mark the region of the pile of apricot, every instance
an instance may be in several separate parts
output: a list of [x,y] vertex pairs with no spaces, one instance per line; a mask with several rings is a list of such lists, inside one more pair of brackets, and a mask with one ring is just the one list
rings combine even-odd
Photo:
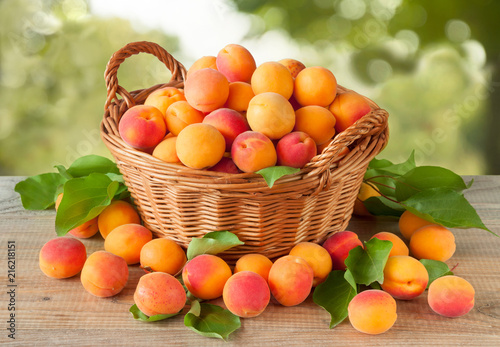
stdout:
[[181,164],[194,169],[205,169],[229,173],[254,172],[264,168],[279,165],[301,168],[328,145],[337,133],[343,131],[371,110],[367,100],[355,92],[337,93],[337,81],[331,70],[318,66],[307,67],[299,61],[292,59],[265,62],[257,66],[252,54],[245,47],[235,44],[229,44],[218,52],[217,56],[204,56],[197,60],[188,70],[184,88],[165,87],[152,92],[142,105],[134,106],[125,112],[119,123],[119,135],[131,147],[148,152],[164,162]]

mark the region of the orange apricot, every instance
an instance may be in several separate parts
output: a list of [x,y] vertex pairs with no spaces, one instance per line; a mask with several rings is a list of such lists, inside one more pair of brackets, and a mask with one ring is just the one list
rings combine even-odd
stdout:
[[455,238],[452,232],[447,228],[437,225],[428,225],[417,230],[412,234],[409,245],[411,254],[418,259],[427,259],[436,260],[444,262],[452,257],[456,249]]
[[253,91],[256,95],[268,92],[274,92],[283,96],[284,98],[289,99],[293,92],[294,85],[293,78],[289,70],[283,65],[277,62],[267,62],[260,65],[253,74],[251,80],[251,86]]
[[177,155],[181,162],[186,166],[195,169],[204,169],[213,166],[219,162],[223,156],[225,152],[226,145],[224,137],[215,127],[209,124],[201,123],[196,123],[186,126],[179,134],[176,143],[176,149]]
[[80,278],[85,290],[94,295],[100,297],[108,297],[113,296],[122,291],[128,281],[129,273],[126,261],[121,257],[106,251],[96,251],[88,257],[82,269]]
[[140,262],[140,253],[143,246],[148,242],[152,240],[152,234],[150,230],[143,226],[138,224],[125,224],[117,227],[110,232],[105,240],[104,245],[105,250],[109,252],[122,257],[129,264],[135,264]]
[[414,232],[418,229],[424,226],[429,225],[433,223],[422,218],[418,216],[407,210],[400,216],[398,224],[400,231],[404,238],[409,240]]
[[129,203],[125,201],[121,200],[114,201],[102,211],[98,217],[98,227],[101,234],[105,240],[107,236],[112,230],[120,225],[133,223],[140,224],[141,220],[139,215],[133,206]]
[[178,312],[185,306],[186,300],[186,293],[180,282],[170,274],[161,272],[155,272],[144,275],[140,278],[134,293],[134,301],[140,311],[149,316],[174,314]]
[[267,282],[270,270],[273,264],[271,260],[267,257],[261,254],[245,254],[237,260],[236,265],[235,263],[234,274],[243,271],[251,271],[256,273],[263,277]]
[[381,290],[371,289],[373,290],[366,290],[359,293],[351,300],[348,306],[348,315],[351,325],[358,331],[368,334],[380,334],[385,332],[393,326],[397,318],[397,304],[393,297],[389,294]]
[[179,273],[187,261],[185,252],[177,243],[172,240],[164,238],[157,238],[146,243],[142,248],[140,252],[140,261],[141,267],[147,271],[164,272],[173,275]]
[[54,278],[68,278],[80,273],[87,258],[86,249],[83,243],[75,238],[65,237],[59,237],[51,240],[44,244],[39,253],[39,267],[46,276]]
[[314,105],[326,107],[330,105],[334,99],[337,93],[337,82],[333,73],[329,70],[323,67],[315,66],[317,67],[308,67],[299,72],[294,83],[294,91],[293,95],[298,103],[303,106],[307,106]]

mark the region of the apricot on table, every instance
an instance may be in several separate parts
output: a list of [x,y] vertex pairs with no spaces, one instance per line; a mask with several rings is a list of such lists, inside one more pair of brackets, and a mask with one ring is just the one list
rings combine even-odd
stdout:
[[274,92],[279,94],[288,100],[293,94],[294,83],[293,78],[289,70],[283,65],[277,62],[266,62],[257,67],[251,78],[251,86],[254,93],[256,95],[267,92]]
[[226,282],[231,276],[232,274],[230,267],[223,259],[217,256],[208,254],[203,254],[195,257],[186,263],[182,272],[182,279],[188,290],[196,297],[203,300],[210,300],[220,297],[223,293],[223,289]]
[[263,277],[267,282],[268,280],[269,272],[273,264],[273,262],[267,257],[261,254],[254,253],[250,253],[244,255],[238,259],[235,265],[234,274],[242,271],[251,271],[256,273]]
[[289,254],[295,256],[303,258],[309,265],[312,268],[314,276],[313,281],[313,287],[315,287],[326,280],[327,277],[332,270],[332,263],[330,255],[326,249],[320,245],[310,242],[301,242],[294,246],[291,250]]
[[348,315],[351,325],[358,331],[368,334],[380,334],[385,332],[393,326],[397,318],[397,304],[393,297],[388,293],[381,290],[373,289],[363,291],[356,295],[351,301],[348,306]]
[[223,301],[229,311],[238,316],[246,318],[255,317],[261,314],[265,309],[269,303],[270,299],[270,290],[267,282],[263,277],[252,271],[242,271],[236,273],[230,277],[224,285],[223,294]]
[[472,285],[466,280],[460,277],[453,275],[447,275],[434,280],[430,285],[428,291],[428,303],[433,311],[443,316],[450,317],[457,317],[462,316],[469,312],[474,306],[475,298],[474,300],[475,291]]
[[123,200],[115,200],[108,206],[102,211],[98,217],[98,225],[99,231],[103,238],[106,239],[107,235],[115,228],[121,225],[133,223],[140,224],[141,220],[139,215],[133,206],[129,203]]
[[75,238],[65,237],[57,237],[44,244],[39,253],[39,264],[40,268],[45,275],[52,278],[69,278],[79,273],[82,269],[87,258],[86,249],[83,243]]
[[412,234],[409,245],[411,254],[418,259],[427,259],[436,260],[444,262],[452,257],[456,249],[455,238],[452,232],[448,229],[442,226],[436,225],[428,225],[417,230]]
[[80,276],[82,284],[87,291],[92,294],[99,297],[109,297],[118,294],[125,286],[128,280],[129,272],[127,263],[123,258],[106,251],[96,251],[88,257],[84,265]]
[[313,269],[309,265],[303,258],[291,255],[287,255],[279,258],[274,262],[269,273],[268,281],[271,292],[275,299],[283,306],[294,306],[300,304],[307,298],[311,291],[313,283],[314,275]]
[[167,128],[163,114],[160,110],[153,106],[141,105],[137,105],[130,108],[125,112],[120,120],[118,127],[119,133],[124,142],[134,148],[141,150],[148,150],[156,146],[163,138],[166,134]]
[[332,261],[332,270],[346,270],[345,260],[348,256],[349,252],[354,248],[358,246],[364,247],[362,243],[359,239],[357,234],[351,231],[343,231],[335,233],[331,236],[324,242],[322,246],[328,251],[331,257]]
[[204,123],[195,123],[187,126],[181,131],[177,137],[176,146],[176,152],[179,159],[186,166],[195,169],[204,169],[213,166],[219,162],[223,156],[225,152],[226,145],[224,137],[214,126]]
[[398,255],[407,256],[409,255],[409,249],[408,247],[403,240],[393,233],[383,231],[375,234],[370,238],[377,238],[381,240],[385,240],[393,242],[392,243],[392,247],[388,257],[390,257]]
[[142,276],[139,280],[134,295],[134,301],[140,311],[148,316],[174,314],[180,311],[185,306],[186,300],[186,293],[180,282],[176,278],[170,274],[161,272],[154,272]]
[[273,143],[268,137],[259,132],[253,131],[247,131],[238,135],[234,141],[231,150],[231,156],[234,162],[239,169],[244,172],[255,172],[261,169],[273,166],[277,163],[277,154]]
[[216,64],[217,68],[227,79],[230,82],[240,81],[245,82],[249,82],[256,68],[256,64],[253,55],[244,47],[237,44],[228,44],[218,52],[216,59]]
[[175,241],[164,238],[156,238],[146,243],[142,248],[140,252],[140,261],[141,267],[147,271],[164,272],[173,275],[179,273],[187,261],[185,252]]
[[110,232],[105,240],[104,245],[105,250],[109,252],[122,257],[126,261],[128,265],[135,264],[140,262],[140,255],[142,247],[147,243],[152,240],[152,234],[150,230],[143,226],[138,224],[125,224],[115,228]]
[[337,93],[337,81],[333,73],[324,67],[316,66],[306,68],[300,71],[294,81],[294,91],[293,95],[298,103],[303,106],[315,105],[325,107],[329,106],[333,101]]
[[200,111],[206,113],[221,107],[225,104],[229,94],[229,82],[223,74],[216,70],[209,68],[203,68],[192,73],[186,80],[184,86],[184,92],[186,100],[191,106]]
[[409,300],[417,297],[425,291],[429,280],[428,272],[423,264],[413,257],[401,255],[389,257],[383,271],[384,275],[384,280],[381,285],[382,289],[390,294],[397,299]]
[[406,209],[400,217],[398,223],[399,229],[401,233],[405,239],[409,240],[414,232],[424,226],[430,225],[435,223],[426,220],[414,214]]
[[316,145],[320,145],[330,140],[335,134],[335,126],[336,120],[332,113],[328,109],[318,106],[312,105],[303,107],[295,111],[296,120],[295,121],[294,131],[301,131],[306,133],[314,139]]

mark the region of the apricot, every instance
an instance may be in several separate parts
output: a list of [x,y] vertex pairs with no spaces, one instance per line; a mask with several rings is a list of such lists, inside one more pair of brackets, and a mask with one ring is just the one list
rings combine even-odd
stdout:
[[254,131],[260,132],[268,137],[272,140],[279,139],[293,130],[295,123],[295,113],[291,105],[288,100],[278,93],[270,92],[265,92],[267,93],[258,94],[250,101],[246,115],[249,126]]
[[303,258],[291,255],[287,255],[279,258],[273,263],[269,273],[268,281],[271,292],[275,299],[283,306],[294,306],[300,304],[307,298],[311,291],[313,283],[314,275],[313,269],[309,265]]
[[186,126],[179,134],[176,143],[176,149],[177,155],[181,162],[186,166],[195,169],[204,169],[213,166],[219,162],[224,155],[226,146],[224,137],[214,126],[204,123],[197,123]]
[[428,273],[424,265],[415,258],[408,256],[393,256],[388,258],[387,262],[384,268],[384,280],[381,285],[382,289],[390,294],[396,299],[409,300],[417,297],[424,292],[427,286],[429,278]]
[[399,229],[404,238],[409,240],[414,232],[424,226],[433,224],[435,224],[420,217],[419,217],[407,210],[402,213],[399,219],[398,226],[399,224]]
[[171,134],[177,136],[183,128],[184,129],[188,124],[201,123],[204,118],[204,114],[193,107],[186,101],[178,101],[169,106],[166,112],[165,117],[167,126]]
[[325,281],[332,269],[332,261],[330,255],[326,249],[320,245],[310,242],[301,242],[294,246],[291,250],[289,254],[295,256],[303,258],[309,265],[312,268],[314,276],[313,281],[313,287],[315,287],[321,283]]
[[323,107],[313,105],[303,107],[294,112],[296,117],[295,122],[294,131],[301,131],[306,133],[314,139],[316,145],[320,145],[330,140],[335,134],[335,118],[332,113]]
[[351,250],[358,246],[364,247],[362,243],[359,239],[357,234],[351,231],[342,231],[336,233],[331,236],[324,242],[322,246],[327,250],[331,257],[333,270],[346,270],[345,261],[350,251]]
[[277,160],[278,165],[300,168],[304,167],[317,153],[317,149],[315,141],[306,133],[299,131],[294,131],[282,137],[278,142],[276,146]]
[[134,301],[140,311],[148,316],[174,314],[182,310],[186,302],[186,293],[180,282],[170,274],[161,272],[155,272],[144,275],[140,278],[134,293]]
[[120,136],[126,144],[134,148],[142,150],[147,150],[156,146],[163,138],[166,134],[167,128],[162,112],[155,107],[144,105],[137,105],[130,108],[125,112],[120,120],[118,128]]
[[267,257],[261,254],[252,253],[250,254],[246,254],[239,258],[235,264],[234,273],[237,273],[243,271],[251,271],[256,273],[263,277],[267,282],[268,280],[269,272],[273,264],[271,260]]
[[305,69],[305,65],[301,62],[297,60],[288,58],[278,61],[278,62],[283,65],[289,70],[291,74],[294,79],[297,77],[298,73],[304,69]]
[[98,217],[98,227],[101,234],[104,239],[106,239],[107,235],[115,228],[121,225],[133,223],[140,224],[141,220],[139,215],[133,206],[129,203],[125,201],[121,200],[114,201],[102,211]]
[[183,91],[177,88],[173,87],[164,87],[159,89],[158,89],[151,93],[145,100],[144,105],[152,106],[157,108],[165,116],[167,110],[169,106],[175,102],[183,100],[185,101],[185,97]]
[[214,255],[203,254],[195,257],[186,263],[182,272],[182,279],[188,290],[196,297],[203,300],[210,300],[220,297],[223,293],[223,289],[226,282],[231,276],[232,274],[230,267],[222,258]]
[[208,171],[223,172],[233,174],[237,174],[241,172],[235,164],[233,160],[231,158],[227,157],[222,157],[220,161],[215,165],[209,168]]
[[172,240],[164,238],[157,238],[146,243],[142,248],[140,252],[140,261],[141,267],[147,271],[164,272],[173,275],[175,275],[181,271],[187,260],[185,252],[177,243]]
[[256,68],[256,63],[251,53],[243,46],[236,44],[229,44],[220,50],[216,58],[216,64],[217,68],[227,79],[230,82],[240,81],[245,82],[249,82]]
[[294,85],[293,77],[288,69],[283,65],[277,62],[267,62],[262,64],[256,69],[251,78],[251,86],[254,93],[256,95],[268,92],[274,92],[279,94],[288,99],[292,96]]
[[224,105],[229,95],[229,82],[223,74],[216,70],[208,68],[203,68],[192,73],[185,82],[184,89],[185,98],[191,106],[200,111],[205,113],[210,112]]
[[188,70],[186,77],[187,79],[194,72],[201,69],[206,68],[210,68],[216,70],[217,70],[216,61],[216,57],[214,56],[203,56],[195,61]]
[[385,332],[393,326],[397,318],[397,307],[396,302],[391,295],[381,290],[372,289],[363,291],[356,295],[351,301],[348,306],[348,315],[351,325],[357,330],[363,333],[370,334],[380,334]]
[[152,240],[152,234],[150,230],[143,226],[138,224],[125,224],[115,228],[110,232],[105,240],[104,245],[105,250],[109,252],[122,257],[129,264],[135,264],[140,262],[140,253],[143,246],[147,243]]
[[254,131],[247,131],[237,136],[234,141],[231,150],[231,156],[234,162],[239,169],[244,172],[255,172],[261,169],[273,166],[277,163],[277,155],[274,145],[270,139],[261,133]]
[[332,112],[336,119],[336,123],[335,127],[337,134],[343,131],[353,124],[359,119],[370,112],[371,108],[367,100],[359,94],[355,92],[350,91],[348,92],[342,93],[336,96],[329,108],[330,111]]
[[472,285],[466,280],[460,277],[453,275],[447,275],[434,280],[430,285],[428,291],[428,303],[432,310],[438,314],[448,317],[458,317],[467,314],[474,306],[475,298],[474,300],[475,291]]
[[229,94],[224,107],[232,109],[239,112],[246,112],[250,101],[255,95],[251,86],[249,83],[236,81],[229,83]]
[[58,237],[47,242],[41,249],[39,255],[39,264],[40,268],[45,275],[52,278],[69,278],[79,273],[82,269],[87,257],[86,253],[86,249],[83,243],[75,238],[63,237]]
[[337,81],[333,73],[329,70],[323,67],[315,66],[317,67],[308,67],[299,72],[294,83],[294,92],[293,94],[296,100],[300,105],[305,106],[314,105],[326,107],[332,103],[337,93]]
[[226,151],[230,151],[232,144],[234,140],[239,134],[244,132],[250,130],[250,129],[246,120],[240,113],[234,110],[227,108],[221,108],[212,112],[203,119],[203,123],[213,125],[223,136],[225,141],[226,147]]
[[358,194],[357,198],[354,203],[353,214],[361,216],[373,216],[366,207],[363,202],[368,198],[376,196],[380,196],[380,193],[376,190],[369,184],[362,182]]
[[108,297],[113,296],[122,291],[128,281],[129,271],[126,261],[121,257],[106,251],[96,251],[88,257],[84,265],[80,276],[82,284],[87,291],[92,294],[99,297]]
[[157,158],[165,162],[170,163],[176,163],[180,162],[180,161],[177,155],[176,148],[176,144],[177,136],[172,136],[166,138],[156,146],[152,153],[152,156]]
[[411,254],[418,259],[427,259],[436,260],[444,262],[452,257],[456,249],[455,238],[452,232],[447,228],[437,225],[428,225],[417,230],[412,234],[409,245]]
[[391,250],[389,254],[389,257],[396,256],[408,256],[409,254],[409,250],[408,246],[404,243],[404,241],[395,234],[388,232],[383,232],[385,231],[374,234],[371,238],[377,238],[381,240],[385,240],[390,241],[392,242],[392,246]]
[[265,309],[269,303],[270,299],[270,291],[266,280],[254,272],[250,271],[241,271],[231,276],[224,285],[223,294],[222,296],[224,303],[229,311],[238,316],[246,318],[255,317],[261,314]]

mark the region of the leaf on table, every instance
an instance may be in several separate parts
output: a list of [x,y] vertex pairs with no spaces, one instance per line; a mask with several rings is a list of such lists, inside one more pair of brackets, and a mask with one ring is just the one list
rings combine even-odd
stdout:
[[463,178],[450,170],[436,166],[420,166],[411,170],[396,180],[396,197],[399,202],[407,199],[419,192],[427,189],[438,188],[444,189],[445,188],[460,192],[468,188],[463,179]]
[[205,234],[202,238],[192,238],[188,246],[187,251],[187,256],[188,260],[189,260],[200,254],[210,254],[214,255],[220,253],[229,249],[235,246],[242,245],[244,244],[236,235],[228,231],[216,231]]
[[427,271],[429,275],[429,279],[427,287],[428,288],[431,283],[438,278],[444,276],[449,275],[453,275],[453,272],[451,271],[446,263],[440,261],[428,259],[422,259],[419,261],[423,264]]
[[376,281],[382,283],[384,278],[383,271],[391,250],[392,248],[392,242],[375,238],[365,242],[364,247],[358,246],[351,250],[345,261],[347,268],[351,273],[355,283],[369,286],[372,283]]
[[58,188],[67,180],[63,176],[58,173],[45,173],[38,175],[29,177],[22,181],[17,183],[14,190],[20,194],[23,207],[28,210],[43,210],[53,206],[57,197]]
[[477,228],[486,230],[497,236],[499,236],[486,227],[477,213],[467,200],[462,193],[456,191],[448,188],[435,188],[421,191],[402,202],[406,209],[420,217],[432,222],[451,228]]
[[117,166],[114,162],[107,158],[101,156],[95,155],[88,155],[79,158],[75,160],[67,170],[68,173],[74,177],[80,177],[87,176],[93,173],[101,173],[105,174],[108,173],[121,174]]
[[129,312],[131,312],[134,318],[134,319],[146,322],[153,322],[163,320],[170,318],[179,314],[181,312],[179,312],[172,314],[160,314],[152,316],[148,316],[141,311],[140,310],[137,306],[136,304],[135,304],[130,307]]
[[66,182],[64,186],[64,194],[58,209],[56,216],[56,231],[59,236],[63,236],[70,230],[99,215],[111,202],[119,186],[118,182],[112,181],[105,174],[99,173],[94,173],[86,177],[78,178],[74,178]]
[[184,324],[191,329],[202,336],[220,338],[224,340],[227,340],[230,334],[241,327],[240,318],[232,313],[228,310],[216,305],[205,303],[200,304],[197,300],[191,301],[191,308],[184,318]]
[[294,174],[300,171],[300,169],[286,166],[274,166],[266,168],[265,168],[255,172],[259,174],[264,177],[265,180],[269,188],[270,188],[274,185],[275,181],[282,177],[286,175]]
[[331,315],[330,328],[333,328],[344,320],[348,315],[348,311],[347,309],[350,302],[356,294],[356,289],[352,287],[350,283],[344,278],[344,271],[337,270],[330,273],[325,281],[316,287],[313,293],[313,301],[318,305],[325,309]]

